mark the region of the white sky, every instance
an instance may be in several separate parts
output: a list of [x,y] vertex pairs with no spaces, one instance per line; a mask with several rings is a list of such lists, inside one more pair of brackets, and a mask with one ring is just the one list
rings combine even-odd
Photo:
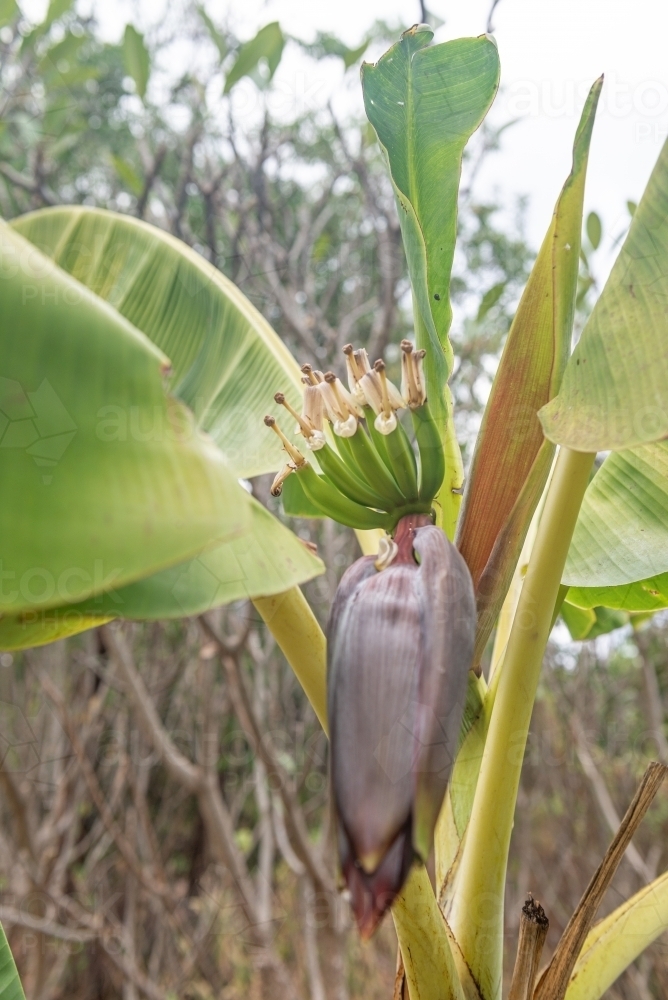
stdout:
[[[668,0],[501,0],[494,17],[502,68],[502,91],[492,112],[492,120],[499,123],[522,115],[522,120],[506,133],[501,153],[491,157],[480,180],[483,191],[498,189],[501,195],[526,194],[530,199],[528,229],[531,242],[537,246],[545,232],[556,196],[568,172],[572,142],[584,93],[601,71],[606,73],[606,83],[592,144],[586,206],[602,215],[609,244],[627,221],[626,199],[638,200],[668,131]],[[251,37],[261,25],[277,19],[285,32],[309,39],[317,29],[334,32],[351,46],[359,42],[376,17],[410,26],[420,16],[418,0],[242,0],[205,0],[213,20],[231,25],[241,38]],[[287,49],[275,81],[312,105],[332,98],[339,110],[362,111],[361,92],[356,67],[344,75],[338,59],[316,64],[305,58],[294,46]],[[106,36],[118,40],[128,19],[144,29],[160,20],[168,0],[81,0],[95,8]],[[436,41],[484,32],[491,0],[432,0],[426,5],[446,22],[436,34]],[[46,0],[24,0],[24,10],[38,14],[46,4]]]

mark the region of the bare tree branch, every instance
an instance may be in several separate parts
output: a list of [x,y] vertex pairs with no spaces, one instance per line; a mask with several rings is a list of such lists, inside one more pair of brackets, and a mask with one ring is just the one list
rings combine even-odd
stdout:
[[[610,830],[614,834],[620,826],[620,819],[604,780],[599,771],[589,750],[585,733],[578,715],[573,712],[572,721],[572,729],[575,740],[576,751],[584,772],[590,783],[603,816]],[[631,841],[626,850],[626,858],[643,881],[648,882],[653,879],[654,873],[650,871],[646,863],[635,846]]]
[[486,32],[491,35],[494,31],[494,27],[493,20],[495,11],[501,0],[492,0],[492,2],[487,19]]

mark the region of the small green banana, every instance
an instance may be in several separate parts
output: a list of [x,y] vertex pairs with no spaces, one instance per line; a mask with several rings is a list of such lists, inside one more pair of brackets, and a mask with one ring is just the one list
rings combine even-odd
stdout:
[[343,455],[349,456],[353,465],[369,484],[386,498],[393,507],[405,505],[407,499],[379,455],[372,441],[362,426],[358,425],[355,434],[347,438],[337,437],[337,446]]
[[399,420],[397,418],[396,427],[388,434],[384,435],[388,454],[397,481],[403,493],[410,502],[418,499],[418,488],[417,465],[413,448],[407,434]]
[[324,477],[318,475],[307,461],[295,470],[307,497],[328,516],[343,524],[356,529],[386,528],[391,522],[389,515],[358,504],[338,491],[335,486]]
[[[359,504],[384,510],[391,510],[395,505],[387,494],[373,488],[368,482],[363,480],[356,466],[351,469],[350,464],[345,461],[345,454],[343,460],[328,444],[317,451],[317,458],[323,472],[339,492]],[[350,439],[339,438],[337,443]]]
[[419,500],[431,502],[438,493],[442,485],[445,475],[445,453],[439,429],[434,420],[427,402],[411,411],[418,447],[420,463]]

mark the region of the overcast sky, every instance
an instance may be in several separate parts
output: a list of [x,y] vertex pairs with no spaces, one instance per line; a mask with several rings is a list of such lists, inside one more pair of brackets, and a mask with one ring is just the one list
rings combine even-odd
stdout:
[[[491,115],[499,122],[522,116],[523,120],[506,133],[502,152],[489,160],[482,182],[486,187],[530,195],[529,235],[535,245],[542,239],[558,192],[568,172],[573,138],[585,91],[603,71],[606,75],[606,85],[593,139],[587,193],[587,207],[599,211],[612,238],[626,222],[626,199],[638,200],[668,131],[668,0],[501,0],[493,17],[502,65],[502,92]],[[333,0],[323,3],[294,0],[244,0],[244,4],[222,1],[217,10],[230,12],[238,29],[251,34],[261,22],[276,18],[289,32],[305,36],[317,29],[334,31],[350,44],[356,43],[376,17],[398,20],[407,27],[419,17],[419,4],[410,0]],[[485,31],[490,0],[432,0],[426,5],[446,22],[437,32],[436,41]],[[362,107],[357,73],[352,69],[346,77],[346,91],[353,87],[358,109]]]
[[[506,133],[502,152],[490,158],[480,182],[484,189],[529,195],[528,231],[534,246],[540,242],[561,184],[568,173],[573,136],[586,90],[602,71],[607,78],[592,145],[586,204],[601,213],[610,242],[627,220],[626,200],[639,198],[668,130],[668,0],[500,0],[493,19],[502,64],[502,91],[491,114],[498,123],[518,117],[522,120]],[[285,31],[309,40],[318,29],[334,32],[351,46],[359,42],[376,17],[408,27],[420,17],[418,0],[208,0],[205,6],[214,20],[228,23],[241,38],[249,38],[267,21],[278,20]],[[318,65],[306,59],[294,45],[287,49],[275,81],[298,94],[304,104],[316,105],[333,97],[339,109],[362,113],[361,93],[357,67],[344,74],[338,59]],[[179,0],[80,0],[81,5],[94,6],[109,39],[118,39],[127,20],[145,28],[159,21],[167,3]],[[491,0],[432,0],[426,6],[446,22],[437,32],[436,41],[484,32]],[[47,0],[24,0],[24,10],[39,12]]]

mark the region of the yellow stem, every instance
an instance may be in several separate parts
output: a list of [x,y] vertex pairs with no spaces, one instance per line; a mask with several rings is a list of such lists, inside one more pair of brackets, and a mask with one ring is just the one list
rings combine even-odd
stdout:
[[445,390],[445,398],[447,409],[447,420],[444,443],[445,461],[446,472],[444,481],[435,502],[435,506],[440,516],[440,525],[450,540],[454,539],[458,517],[462,501],[462,494],[464,482],[464,471],[461,453],[454,426],[453,401],[450,389],[446,385]]
[[507,646],[502,671],[497,671],[498,685],[458,878],[458,890],[453,901],[453,930],[473,975],[480,987],[483,1000],[501,1000],[503,944],[503,904],[508,852],[524,751],[544,652],[550,630],[554,606],[570,542],[595,456],[562,448],[559,453]]
[[382,529],[359,529],[354,531],[359,545],[363,555],[377,555],[379,551],[380,539],[387,537],[386,532]]
[[410,1000],[465,1000],[443,916],[438,906],[425,867],[415,865],[412,870],[402,890],[393,904],[392,913],[400,945],[409,992]]
[[294,587],[287,591],[268,597],[254,598],[253,603],[286,657],[316,714],[326,734],[328,734],[326,681],[326,638],[300,588]]

